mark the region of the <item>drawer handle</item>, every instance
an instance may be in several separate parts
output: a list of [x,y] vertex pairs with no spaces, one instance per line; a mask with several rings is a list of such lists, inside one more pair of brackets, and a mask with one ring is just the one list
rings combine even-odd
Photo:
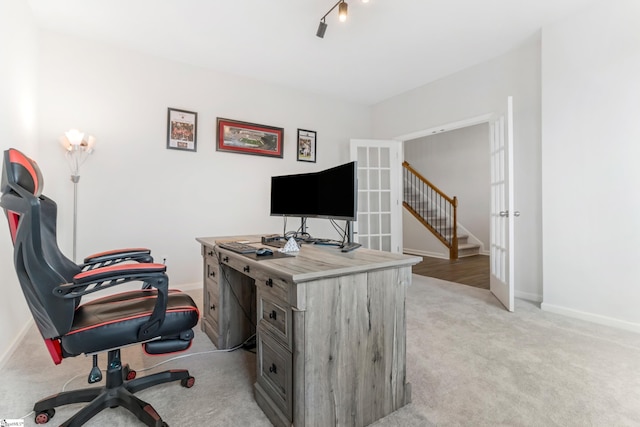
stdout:
[[229,262],[229,258],[230,257],[226,256],[223,258],[223,262],[227,263]]
[[210,271],[209,273],[209,277],[215,277],[215,271]]
[[245,272],[249,273],[250,271],[250,265],[249,267],[248,265],[244,267],[243,270]]
[[266,286],[267,286],[272,288],[273,286],[273,280],[270,278],[265,282]]
[[269,318],[272,319],[277,320],[277,312],[275,310],[271,310],[273,311],[269,314]]
[[275,374],[277,374],[277,368],[275,364],[272,364],[269,368],[269,372]]
[[214,251],[212,250],[208,251],[207,254],[208,256],[212,256],[214,255]]
[[216,305],[215,304],[211,304],[210,307],[211,310],[215,310],[216,309]]

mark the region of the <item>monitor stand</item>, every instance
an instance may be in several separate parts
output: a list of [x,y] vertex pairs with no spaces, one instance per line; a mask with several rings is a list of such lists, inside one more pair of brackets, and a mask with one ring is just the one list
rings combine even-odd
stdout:
[[346,242],[340,247],[342,252],[349,252],[354,250],[362,246],[361,244],[353,242],[353,238],[352,221],[347,221],[346,226],[347,230],[346,234],[347,234],[348,241]]
[[341,246],[341,252],[349,252],[358,248],[361,247],[361,244],[353,242],[348,242]]

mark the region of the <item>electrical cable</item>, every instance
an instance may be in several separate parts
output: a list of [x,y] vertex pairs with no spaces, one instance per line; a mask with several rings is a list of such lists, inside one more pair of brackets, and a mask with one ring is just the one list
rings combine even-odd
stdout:
[[[249,321],[255,330],[256,327],[256,323],[254,319],[251,315],[252,310],[252,306],[249,307],[250,313],[247,313],[244,306],[241,304],[239,299],[231,285],[227,286],[230,289],[231,293],[245,316]],[[214,254],[217,256],[220,267],[226,281],[229,285],[231,282],[228,275],[228,271],[225,264],[221,261],[221,255],[214,246]],[[255,286],[251,288],[251,301],[255,301]]]
[[[144,372],[153,369],[166,363],[185,358],[198,355],[217,353],[232,352],[241,348],[245,346],[245,344],[249,342],[256,337],[255,333],[248,338],[240,344],[234,347],[227,349],[219,349],[186,354],[178,356],[173,357],[146,368],[138,369],[132,369],[133,371],[138,372]],[[66,381],[62,387],[60,392],[64,392],[69,384],[76,379],[80,377],[85,376],[85,374],[79,374]],[[24,419],[35,413],[35,411],[31,411],[31,412],[19,418]],[[106,373],[108,370],[101,369],[102,372]]]
[[348,228],[346,227],[343,229],[337,224],[335,220],[331,219],[330,222],[336,231],[342,236],[342,240],[341,244],[344,245],[348,240],[347,232]]
[[[235,347],[228,349],[214,350],[187,354],[173,357],[150,367],[137,370],[134,371],[139,372],[143,372],[157,367],[161,365],[175,360],[202,354],[208,354],[222,352],[231,352],[243,347],[249,341],[257,336],[254,332],[247,340]],[[230,285],[229,288],[234,298],[246,317],[250,322],[254,329],[256,328],[256,323],[250,313],[247,313],[244,307],[240,302],[238,297],[233,289]],[[216,251],[214,246],[214,252],[218,259],[222,271],[228,284],[231,283],[229,279],[226,267],[220,260],[221,254]],[[65,391],[67,386],[73,381],[78,378],[86,374],[79,374],[68,380],[62,387],[61,392]],[[21,419],[25,419],[36,412],[31,410],[31,412],[21,417]],[[251,301],[255,301],[255,287],[252,287],[252,296]],[[248,351],[255,354],[255,351],[246,350]],[[286,216],[285,218],[285,230],[286,228]],[[106,370],[100,370],[105,373],[106,373]],[[251,312],[253,307],[249,307]]]

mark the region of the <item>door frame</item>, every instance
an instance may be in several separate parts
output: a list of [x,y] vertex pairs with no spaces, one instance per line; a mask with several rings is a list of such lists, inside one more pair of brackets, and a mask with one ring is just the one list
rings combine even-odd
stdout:
[[[463,128],[485,123],[491,126],[491,123],[496,116],[497,112],[491,112],[465,119],[448,123],[441,125],[391,138],[400,141],[404,144],[407,141]],[[513,281],[513,291],[511,294],[511,298],[513,298],[515,293],[515,284]],[[403,232],[403,221],[400,221],[400,232]],[[515,276],[510,272],[510,280],[515,280]],[[513,165],[513,161],[510,168],[511,169],[509,173],[512,173]],[[514,245],[516,243],[511,240],[510,244]],[[515,264],[515,259],[511,261]],[[511,200],[511,204],[515,201]],[[514,237],[510,236],[510,240]],[[491,263],[493,260],[489,259]]]

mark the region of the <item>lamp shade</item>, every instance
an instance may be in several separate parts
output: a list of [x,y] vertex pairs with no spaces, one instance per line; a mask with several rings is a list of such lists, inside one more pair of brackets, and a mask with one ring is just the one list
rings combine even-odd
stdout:
[[73,145],[77,146],[81,144],[85,135],[77,129],[72,129],[66,132],[65,133],[65,137],[66,135],[68,141]]

